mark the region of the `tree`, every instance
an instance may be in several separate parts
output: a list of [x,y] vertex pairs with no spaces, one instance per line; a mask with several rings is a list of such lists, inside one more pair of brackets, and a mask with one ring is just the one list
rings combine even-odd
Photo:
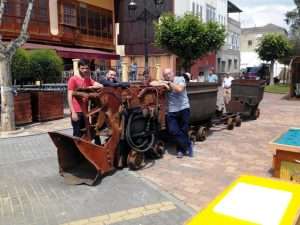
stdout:
[[292,51],[290,57],[286,58],[290,60],[294,56],[298,56],[300,51],[300,0],[294,0],[294,2],[296,6],[296,8],[286,13],[286,19],[285,19],[287,24],[290,25],[290,34],[289,36],[290,42],[292,46]]
[[193,61],[205,55],[210,52],[215,51],[221,48],[225,41],[225,36],[226,36],[224,27],[214,22],[203,23],[198,17],[190,14],[186,14],[182,17],[177,17],[173,15],[169,14],[164,14],[155,25],[155,42],[157,46],[166,50],[176,55],[181,59],[182,63],[182,67],[188,72],[193,63]]
[[46,83],[51,83],[60,81],[61,77],[61,74],[63,70],[63,62],[62,60],[57,54],[54,50],[46,49],[40,49],[38,50],[34,50],[30,52],[30,70],[34,79],[42,81]]
[[286,19],[287,24],[291,26],[291,34],[296,37],[299,37],[300,33],[300,0],[294,0],[294,2],[296,6],[296,8],[291,11],[287,12],[285,21]]
[[[14,53],[15,55],[16,50],[26,42],[29,37],[27,33],[29,23],[33,6],[34,0],[28,0],[28,5],[23,23],[21,29],[19,36],[14,40],[12,40],[7,44],[2,41],[2,37],[0,37],[0,74],[1,96],[1,129],[4,131],[10,131],[15,130],[14,105],[12,87],[11,63]],[[2,24],[2,20],[4,12],[5,2],[7,5],[8,1],[0,0],[0,25]]]
[[274,64],[276,60],[283,58],[289,55],[291,51],[291,45],[286,37],[281,34],[270,33],[263,36],[256,50],[261,60],[267,61],[271,63],[270,80],[270,85],[274,84],[274,79],[273,81],[274,73],[273,75],[274,68]]
[[31,75],[29,71],[30,69],[30,59],[29,54],[26,50],[19,48],[16,52],[12,58],[11,69],[12,75],[12,79],[14,83],[21,84],[25,84],[29,81],[33,81],[32,80],[30,76]]

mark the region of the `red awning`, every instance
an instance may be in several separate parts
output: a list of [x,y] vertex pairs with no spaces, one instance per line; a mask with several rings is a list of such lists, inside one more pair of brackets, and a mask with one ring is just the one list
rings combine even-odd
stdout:
[[33,49],[52,49],[56,51],[60,56],[64,58],[68,58],[91,59],[105,59],[116,60],[120,59],[120,56],[113,53],[102,51],[92,49],[80,48],[75,48],[58,46],[50,45],[39,44],[29,43],[24,43],[23,48],[32,50]]

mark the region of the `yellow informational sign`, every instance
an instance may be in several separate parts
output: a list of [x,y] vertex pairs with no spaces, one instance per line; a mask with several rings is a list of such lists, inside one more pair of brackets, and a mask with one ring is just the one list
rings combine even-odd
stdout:
[[242,176],[235,181],[221,194],[213,201],[207,207],[188,222],[185,224],[190,225],[300,225],[300,185],[298,184],[270,178],[264,178],[252,176]]

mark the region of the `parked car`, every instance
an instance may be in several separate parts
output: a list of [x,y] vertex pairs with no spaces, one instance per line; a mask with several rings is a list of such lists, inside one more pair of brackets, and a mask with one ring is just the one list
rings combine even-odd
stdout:
[[243,78],[246,79],[250,79],[261,80],[259,79],[266,80],[267,85],[270,81],[270,66],[267,64],[261,64],[261,65],[253,67],[247,67],[243,72]]

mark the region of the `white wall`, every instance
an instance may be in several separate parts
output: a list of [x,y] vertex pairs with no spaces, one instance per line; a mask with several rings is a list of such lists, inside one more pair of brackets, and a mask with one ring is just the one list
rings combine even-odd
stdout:
[[178,16],[183,16],[185,12],[189,11],[191,3],[190,4],[191,0],[174,0],[174,14]]
[[184,15],[184,13],[188,12],[192,12],[193,3],[195,3],[195,8],[198,4],[200,9],[201,6],[202,8],[202,19],[205,23],[206,21],[206,9],[207,4],[215,8],[215,14],[216,14],[215,18],[219,23],[219,15],[222,16],[223,20],[222,24],[226,26],[227,26],[227,0],[174,0],[174,11],[175,15],[180,16]]

